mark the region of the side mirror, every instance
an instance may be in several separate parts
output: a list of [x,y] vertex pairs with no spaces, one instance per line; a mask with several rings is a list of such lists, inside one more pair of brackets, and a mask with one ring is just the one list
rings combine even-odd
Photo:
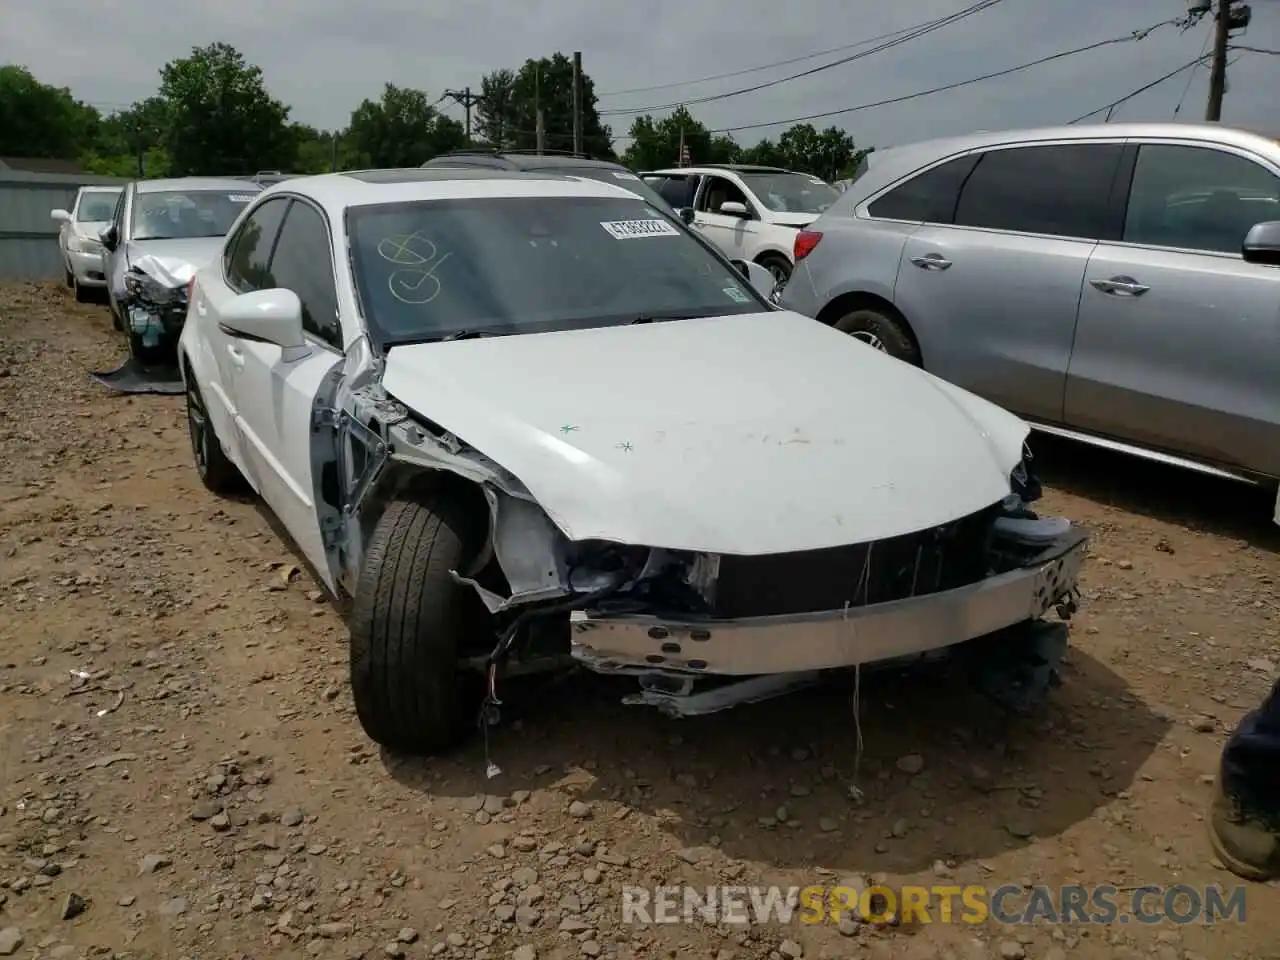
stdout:
[[273,344],[285,350],[285,360],[295,359],[302,353],[309,352],[302,325],[302,308],[299,298],[292,290],[275,288],[250,292],[236,296],[219,311],[220,326],[224,332],[233,338]]
[[744,203],[736,201],[724,201],[717,210],[720,214],[745,218],[749,216],[748,208]]
[[759,295],[767,299],[772,296],[776,283],[772,273],[766,268],[754,262],[742,260],[730,261]]
[[680,207],[675,211],[683,223],[689,225],[693,223],[695,218],[695,213],[692,207]]
[[104,248],[110,251],[114,251],[118,244],[118,232],[115,226],[111,225],[100,231],[99,238]]
[[1243,242],[1242,251],[1243,258],[1246,262],[1280,267],[1280,221],[1268,221],[1255,224],[1248,232]]
[[71,222],[71,215],[67,210],[59,208],[51,210],[51,217],[54,221],[62,223]]

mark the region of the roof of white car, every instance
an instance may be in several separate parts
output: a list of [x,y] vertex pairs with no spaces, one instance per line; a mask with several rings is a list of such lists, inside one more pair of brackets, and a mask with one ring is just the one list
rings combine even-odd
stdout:
[[663,168],[644,172],[645,176],[658,175],[690,175],[739,174],[788,174],[807,175],[786,168],[762,165],[748,164],[708,164],[710,165]]
[[294,178],[268,188],[266,194],[301,194],[332,210],[376,204],[471,198],[544,197],[622,198],[636,200],[636,194],[624,188],[588,178],[537,172],[452,167],[352,171]]
[[257,193],[260,187],[251,181],[227,178],[213,178],[188,177],[137,181],[136,186],[137,193],[150,193],[168,191],[231,191],[239,193]]

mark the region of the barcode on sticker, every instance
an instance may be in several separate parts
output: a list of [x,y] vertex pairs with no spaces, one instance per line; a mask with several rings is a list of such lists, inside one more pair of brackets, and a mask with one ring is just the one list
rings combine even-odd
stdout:
[[626,239],[659,236],[678,236],[679,232],[670,224],[663,220],[655,219],[643,219],[639,220],[601,222],[601,226],[616,239]]
[[231,195],[229,198],[231,202],[240,203],[247,203],[253,200],[253,195]]

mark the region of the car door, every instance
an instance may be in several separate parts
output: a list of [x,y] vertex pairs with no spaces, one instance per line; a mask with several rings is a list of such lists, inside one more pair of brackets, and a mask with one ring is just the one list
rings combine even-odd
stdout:
[[319,477],[313,472],[313,409],[321,384],[343,357],[330,228],[322,212],[308,201],[294,198],[284,217],[271,257],[263,287],[291,289],[302,303],[304,333],[312,352],[300,359],[285,362],[279,345],[244,339],[233,340],[230,356],[239,369],[233,380],[238,423],[243,436],[246,463],[260,493],[309,562],[333,591],[337,581],[329,566],[316,504]]
[[288,196],[269,199],[255,207],[228,239],[223,249],[219,272],[203,271],[194,291],[188,314],[201,329],[200,343],[209,350],[200,363],[207,379],[203,393],[210,421],[227,448],[228,454],[261,495],[256,473],[248,468],[236,402],[237,380],[243,372],[242,345],[222,329],[217,321],[226,304],[236,296],[271,286],[269,265],[272,252],[290,202]]
[[1245,236],[1253,223],[1280,219],[1280,169],[1263,158],[1229,146],[1167,142],[1144,142],[1131,145],[1132,176],[1120,239],[1099,244],[1088,262],[1067,386],[1065,412],[1068,426],[1272,476],[1280,473],[1280,269],[1244,262],[1241,252]]
[[[760,213],[740,187],[727,177],[716,175],[705,175],[694,202],[695,217],[693,227],[730,259],[752,259],[748,252],[751,248],[760,223]],[[748,211],[746,217],[719,213],[720,206],[726,202],[742,203]]]
[[927,330],[929,344],[922,349],[924,365],[929,371],[1031,419],[1061,423],[1066,380],[1085,265],[1099,238],[1114,236],[1120,228],[1109,199],[1123,149],[1122,141],[1001,146],[983,152],[965,176],[953,209],[922,225],[904,243],[893,299],[908,321]]

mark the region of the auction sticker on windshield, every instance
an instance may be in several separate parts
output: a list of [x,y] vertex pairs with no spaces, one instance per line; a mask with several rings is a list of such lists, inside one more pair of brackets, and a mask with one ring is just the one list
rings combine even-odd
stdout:
[[234,194],[229,196],[230,202],[241,203],[246,203],[250,202],[254,199],[253,195]]
[[615,221],[601,222],[601,226],[612,236],[616,239],[625,239],[660,236],[679,236],[679,232],[670,224],[663,220],[657,219],[643,219],[641,220]]

